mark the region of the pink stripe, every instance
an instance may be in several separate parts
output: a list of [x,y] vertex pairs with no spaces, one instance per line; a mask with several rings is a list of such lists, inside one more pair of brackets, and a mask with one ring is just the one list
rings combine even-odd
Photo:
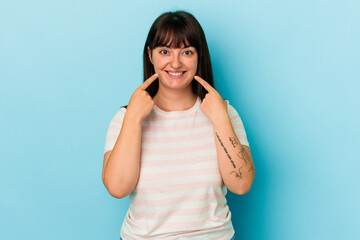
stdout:
[[180,148],[176,148],[168,149],[169,148],[163,149],[141,149],[142,154],[147,155],[168,155],[182,153],[191,153],[196,152],[202,150],[216,149],[216,145],[213,143],[209,143],[211,144],[207,144],[192,146],[191,147],[189,146]]
[[[188,231],[197,231],[198,229],[202,229],[205,227],[203,226],[208,226],[214,223],[214,219],[205,218],[204,220],[200,221],[196,221],[176,222],[170,222],[163,220],[165,221],[158,225],[157,224],[157,228],[163,229],[174,230],[181,230],[185,229]],[[216,232],[214,231],[216,230],[212,229],[208,232]]]
[[214,169],[204,169],[192,170],[180,171],[175,173],[171,172],[167,172],[154,174],[141,174],[140,177],[139,181],[147,182],[150,181],[156,181],[166,179],[172,179],[181,178],[189,176],[200,176],[211,175],[218,176],[220,173],[218,168]]
[[239,115],[236,115],[232,117],[231,120],[232,121],[238,118],[240,118]]
[[142,142],[147,143],[165,143],[180,142],[197,139],[198,140],[210,137],[211,136],[213,136],[213,134],[212,134],[207,131],[206,132],[202,132],[190,135],[183,136],[165,137],[160,137],[162,136],[156,137],[146,137],[142,136]]
[[[222,225],[218,227],[212,228],[206,228],[202,227],[192,231],[188,231],[188,229],[174,229],[176,232],[172,234],[171,235],[167,234],[168,237],[165,237],[161,236],[161,240],[174,240],[185,237],[188,238],[197,239],[201,239],[202,236],[207,235],[214,235],[214,233],[223,232],[225,232],[221,235],[215,234],[218,236],[215,238],[208,238],[211,239],[222,240],[226,240],[228,236],[228,231],[229,233],[230,229],[229,223],[226,223],[226,225]],[[156,232],[156,227],[155,229],[151,231],[152,232],[145,237],[147,238],[141,238],[142,240],[144,239],[149,240],[158,240],[160,235],[154,234],[151,233]],[[136,238],[136,239],[140,239],[140,238]]]
[[167,179],[173,179],[186,177],[191,176],[206,176],[208,175],[219,176],[220,173],[218,168],[214,169],[209,169],[189,170],[180,172],[176,172],[176,175],[172,172],[161,173],[153,174],[141,174],[140,177],[139,181],[147,181],[145,182],[151,181],[155,181]]
[[206,186],[210,186],[213,188],[217,187],[221,188],[224,182],[220,181],[213,181],[211,182],[204,182],[184,183],[180,184],[168,185],[153,187],[153,188],[137,186],[134,191],[138,194],[150,194],[165,193],[169,193],[169,190],[174,191],[180,191],[199,188],[202,189],[206,187]]
[[[158,200],[151,201],[147,200],[143,200],[131,199],[131,202],[135,209],[142,206],[149,207],[159,207],[159,208],[167,206],[171,206],[173,205],[178,207],[179,203],[186,202],[197,203],[195,202],[202,203],[207,200],[215,200],[218,198],[224,198],[224,194],[221,192],[210,192],[209,194],[205,195],[206,194],[200,195],[194,195],[184,196],[169,198]],[[192,215],[194,214],[189,214],[195,209],[182,209],[184,210],[184,214],[182,215]],[[223,204],[217,203],[221,205]],[[222,206],[217,206],[220,207]]]
[[212,126],[212,125],[210,121],[206,121],[206,122],[193,123],[180,125],[170,126],[155,126],[153,125],[143,126],[143,132],[176,132],[183,131],[187,129],[194,129],[206,126]]
[[216,154],[214,155],[206,156],[202,156],[190,158],[184,158],[168,160],[169,159],[163,160],[157,160],[145,161],[141,161],[141,167],[143,168],[147,168],[155,166],[173,166],[180,165],[182,166],[188,164],[192,164],[200,162],[210,162],[217,161],[217,156]]
[[232,123],[232,124],[235,130],[236,129],[243,129],[243,125],[240,123]]
[[[178,232],[173,234],[166,237],[162,236],[161,239],[164,240],[174,240],[180,238],[178,237],[198,238],[205,235],[209,234],[210,236],[215,233],[223,232],[225,233],[221,235],[215,234],[218,236],[214,238],[207,238],[209,239],[224,240],[228,237],[228,233],[231,229],[231,220],[225,223],[221,223],[221,225],[217,227],[209,228],[205,228],[203,227],[209,224],[213,225],[214,221],[212,220],[207,222],[201,221],[203,222],[196,221],[184,223],[165,223],[163,222],[154,228],[149,223],[147,227],[148,232],[146,238],[138,238],[141,239],[148,239],[146,240],[155,239],[159,239],[159,236],[156,234],[157,230],[166,229],[170,231],[176,231]],[[133,230],[133,237],[138,235],[142,236],[142,233],[138,233],[138,229],[136,226]],[[125,219],[127,224],[129,222]]]
[[228,114],[230,115],[235,113],[235,108],[231,107],[230,106],[230,110],[228,110]]
[[[128,212],[128,213],[125,218],[126,223],[135,231],[138,231],[140,227],[140,230],[141,228],[143,232],[147,230],[147,224],[146,219],[143,219],[143,221],[138,218],[137,219],[131,210],[130,211],[132,212]],[[131,217],[132,214],[134,218]]]
[[150,114],[142,120],[147,121],[161,121],[171,119],[181,120],[186,119],[196,119],[196,116],[201,116],[201,113],[203,116],[203,114],[200,109],[200,112],[196,111],[195,112],[183,113],[182,115],[178,115],[170,116],[169,115],[165,117],[162,115],[158,115],[157,113],[153,114]]
[[[159,220],[170,217],[169,216],[169,215],[174,216],[193,216],[198,218],[201,214],[209,213],[210,216],[213,215],[216,209],[216,205],[212,204],[209,204],[205,206],[207,207],[201,208],[190,208],[184,209],[180,207],[168,212],[156,213],[155,212],[150,210],[151,214],[150,215],[148,211],[134,212],[133,214],[135,218],[139,218],[140,219],[142,218],[154,220]],[[220,217],[220,215],[225,216],[228,214],[228,209],[226,203],[217,203],[218,208],[222,210],[220,211],[216,217]],[[154,206],[159,207],[156,205],[149,205],[149,207],[153,207]],[[188,199],[191,201],[194,199]],[[203,199],[200,201],[204,201]],[[159,208],[161,207],[160,205]]]

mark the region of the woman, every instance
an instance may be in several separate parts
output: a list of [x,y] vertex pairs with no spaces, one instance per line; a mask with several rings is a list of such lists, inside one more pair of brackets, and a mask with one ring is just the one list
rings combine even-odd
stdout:
[[204,33],[198,21],[189,13],[182,11],[164,13],[155,20],[149,32],[144,49],[144,82],[133,93],[128,105],[121,108],[113,118],[108,129],[104,151],[103,182],[109,193],[116,198],[122,198],[129,195],[131,203],[121,229],[121,239],[235,239],[229,208],[225,196],[228,189],[236,194],[244,194],[250,190],[255,175],[255,171],[242,121],[234,108],[214,90],[212,70],[209,53]]

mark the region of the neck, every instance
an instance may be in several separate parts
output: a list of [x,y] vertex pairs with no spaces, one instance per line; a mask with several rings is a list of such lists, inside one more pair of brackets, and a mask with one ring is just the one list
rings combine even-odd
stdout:
[[197,95],[192,92],[191,90],[186,92],[182,91],[163,91],[161,87],[160,87],[157,93],[154,97],[153,99],[156,106],[165,111],[183,111],[188,109],[192,107],[195,103],[197,99]]

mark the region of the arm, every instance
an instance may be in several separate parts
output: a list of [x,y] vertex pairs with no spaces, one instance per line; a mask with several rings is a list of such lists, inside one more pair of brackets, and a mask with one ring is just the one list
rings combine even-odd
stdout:
[[250,189],[255,175],[255,171],[249,148],[241,144],[234,131],[228,112],[228,106],[226,102],[212,86],[199,76],[195,76],[194,79],[200,83],[208,92],[205,96],[200,106],[203,113],[211,120],[213,127],[220,172],[224,183],[229,190],[236,194],[242,195],[247,193]]
[[136,187],[139,177],[140,172],[141,144],[142,119],[150,113],[154,105],[154,102],[152,98],[146,90],[149,85],[157,78],[157,74],[154,74],[136,89],[132,95],[126,111],[121,129],[119,135],[111,153],[107,152],[104,156],[102,179],[105,186],[111,195],[117,198],[123,198],[130,194]]
[[130,194],[134,189],[138,181],[140,169],[140,158],[141,136],[141,120],[138,120],[126,114],[125,113],[123,124],[113,150],[105,153],[104,158],[102,177],[103,182],[109,193],[116,198],[123,198]]
[[234,193],[240,195],[246,194],[250,189],[255,176],[255,170],[250,151],[249,147],[241,144],[236,135],[232,126],[229,116],[222,121],[214,122],[213,125],[214,134],[216,145],[218,160],[220,171],[224,183],[229,190]]

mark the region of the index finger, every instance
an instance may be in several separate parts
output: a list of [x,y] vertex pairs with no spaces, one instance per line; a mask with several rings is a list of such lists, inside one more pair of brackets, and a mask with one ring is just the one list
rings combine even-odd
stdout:
[[198,76],[194,76],[194,79],[198,81],[208,92],[213,92],[214,88],[207,82],[205,80]]
[[146,90],[147,86],[148,87],[156,78],[157,80],[158,74],[156,73],[150,77],[139,86],[138,89],[145,90]]

